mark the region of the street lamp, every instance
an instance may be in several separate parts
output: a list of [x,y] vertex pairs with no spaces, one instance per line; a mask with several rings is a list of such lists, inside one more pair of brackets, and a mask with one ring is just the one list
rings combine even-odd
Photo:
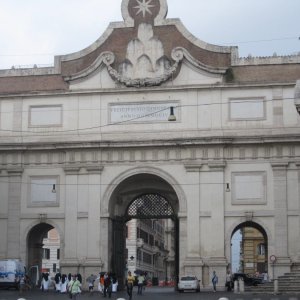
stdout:
[[170,115],[168,119],[168,121],[172,122],[176,121],[176,117],[174,113],[174,108],[172,105],[170,108]]

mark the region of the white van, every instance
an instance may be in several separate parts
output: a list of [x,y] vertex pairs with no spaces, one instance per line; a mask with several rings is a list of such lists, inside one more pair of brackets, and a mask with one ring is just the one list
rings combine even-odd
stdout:
[[25,276],[25,272],[26,270],[25,266],[20,260],[16,259],[7,259],[5,260],[0,260],[0,288],[18,288],[18,283],[19,277],[24,276]]

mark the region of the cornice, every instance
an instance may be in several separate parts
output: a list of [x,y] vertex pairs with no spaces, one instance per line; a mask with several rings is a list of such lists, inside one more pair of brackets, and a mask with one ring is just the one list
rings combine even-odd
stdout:
[[[12,94],[8,94],[0,95],[0,99],[3,98],[7,99],[14,98],[12,99],[35,98],[61,96],[69,97],[71,96],[100,95],[130,94],[135,93],[149,93],[149,88],[145,87],[133,88],[135,87],[117,87],[112,88],[87,89],[83,90],[72,90],[62,91],[40,92],[26,93]],[[217,91],[227,89],[238,89],[240,90],[252,88],[271,88],[282,87],[280,88],[289,87],[295,87],[295,80],[290,82],[286,82],[276,83],[272,82],[268,83],[233,83],[227,84],[221,83],[213,84],[206,84],[200,85],[198,84],[170,86],[155,86],[151,87],[151,92],[154,93],[168,92],[181,91],[210,90],[213,88]]]

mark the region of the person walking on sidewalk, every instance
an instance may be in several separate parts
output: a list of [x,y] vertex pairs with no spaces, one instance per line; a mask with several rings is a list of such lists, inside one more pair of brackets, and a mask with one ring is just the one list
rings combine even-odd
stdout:
[[138,279],[137,277],[138,283],[138,293],[136,294],[141,295],[142,295],[142,292],[144,284],[145,278],[143,274],[139,274]]
[[213,287],[213,291],[216,292],[216,288],[218,281],[218,276],[216,275],[216,271],[213,271],[212,281]]
[[128,275],[126,281],[127,291],[128,297],[129,295],[129,300],[132,300],[133,285],[135,280],[135,278],[131,273],[131,271],[128,271]]

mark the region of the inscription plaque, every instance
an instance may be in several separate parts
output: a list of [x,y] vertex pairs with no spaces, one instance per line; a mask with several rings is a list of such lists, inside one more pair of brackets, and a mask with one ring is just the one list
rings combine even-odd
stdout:
[[131,104],[111,104],[109,108],[110,118],[110,123],[130,122],[167,122],[170,115],[170,107],[174,107],[174,113],[178,121],[179,119],[179,108],[176,107],[179,105],[177,102],[167,102],[163,103]]

